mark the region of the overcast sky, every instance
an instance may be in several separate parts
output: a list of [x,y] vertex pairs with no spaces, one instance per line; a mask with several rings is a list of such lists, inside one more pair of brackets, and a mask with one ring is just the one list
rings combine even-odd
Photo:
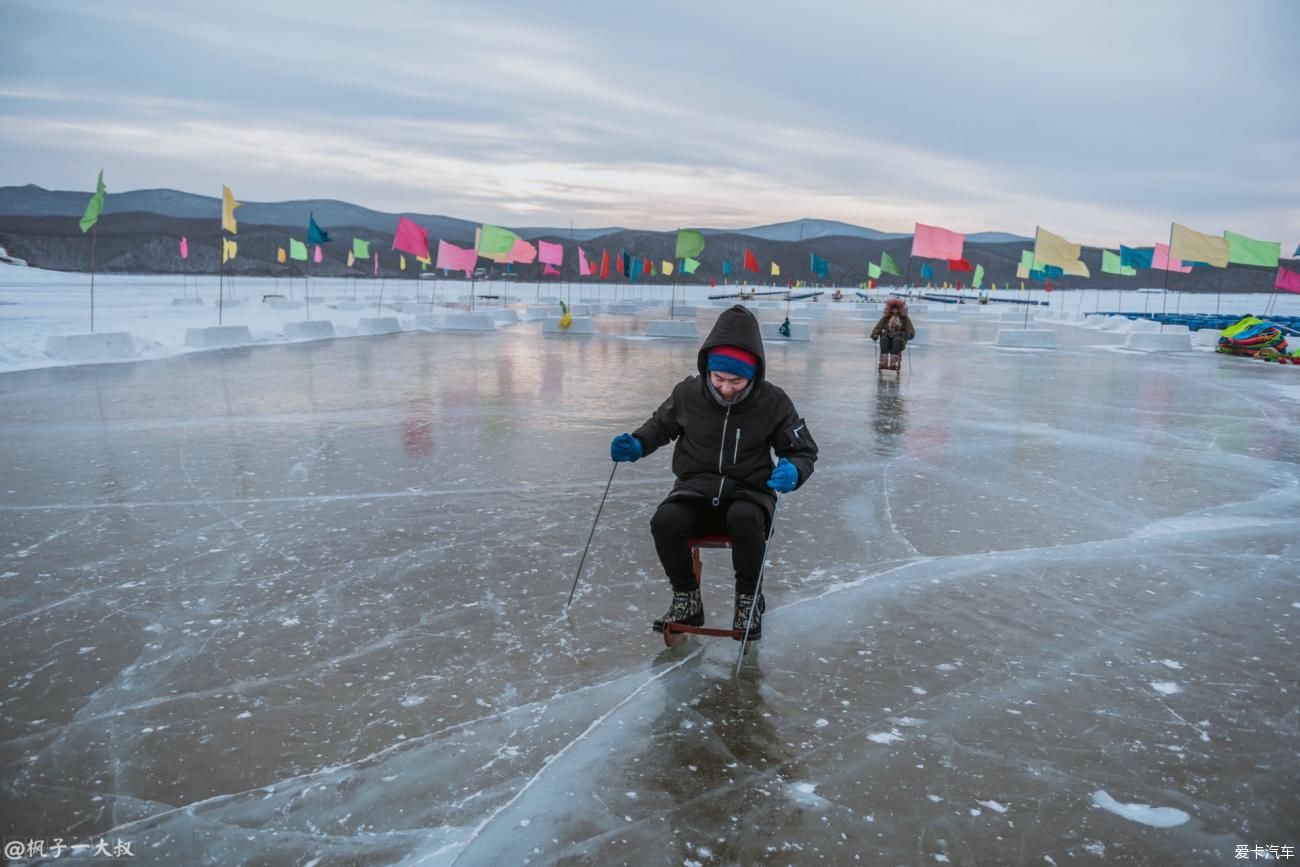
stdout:
[[1294,247],[1300,236],[1300,3],[1292,0],[1069,2],[605,2],[266,2],[163,0],[0,0],[0,183],[90,190],[101,167],[110,192],[163,186],[216,196],[225,182],[244,202],[335,197],[380,210],[434,213],[517,226],[740,227],[807,217],[835,219],[888,231],[911,231],[916,220],[967,232],[999,230],[1032,235],[1037,224],[1085,244],[1166,240],[1171,219],[1214,234],[1227,228]]

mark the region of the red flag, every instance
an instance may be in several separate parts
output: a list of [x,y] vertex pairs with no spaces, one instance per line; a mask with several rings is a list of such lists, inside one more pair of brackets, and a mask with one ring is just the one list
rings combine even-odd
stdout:
[[958,280],[957,282],[956,280],[956,289],[960,291],[963,287],[962,281]]
[[399,217],[392,249],[409,253],[420,258],[429,258],[428,231],[422,227],[405,217]]
[[951,271],[964,272],[973,272],[973,267],[966,259],[957,259],[955,260],[948,260],[948,266]]
[[1296,272],[1285,268],[1279,267],[1275,282],[1275,288],[1280,289],[1287,292],[1300,294],[1300,272]]
[[787,289],[792,289],[793,287],[793,283],[792,279],[788,279],[787,282]]
[[1045,282],[1044,287],[1045,292],[1049,292],[1053,291],[1054,287],[1053,282],[1049,280]]
[[647,257],[643,257],[643,261],[642,272],[643,275],[653,275],[651,262]]
[[716,286],[716,282],[715,282],[714,278],[710,278],[710,287],[713,288]]
[[868,284],[868,289],[872,289],[876,288],[877,282],[875,279],[869,279]]
[[610,268],[609,255],[608,250],[603,250],[599,275],[602,280],[609,280]]
[[744,254],[743,265],[744,269],[747,270],[758,273],[760,269],[754,253],[747,247]]

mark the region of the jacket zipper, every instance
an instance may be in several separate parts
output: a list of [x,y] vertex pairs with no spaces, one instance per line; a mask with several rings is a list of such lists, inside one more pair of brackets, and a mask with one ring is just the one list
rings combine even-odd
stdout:
[[733,453],[733,466],[738,462],[738,452],[741,436],[741,429],[738,427],[736,431],[735,446]]
[[722,475],[725,452],[725,434],[731,406],[728,406],[724,419],[721,436],[718,467],[718,471],[720,476],[719,489],[717,495],[713,498],[712,503],[715,507],[719,505],[721,496],[725,482],[725,475]]

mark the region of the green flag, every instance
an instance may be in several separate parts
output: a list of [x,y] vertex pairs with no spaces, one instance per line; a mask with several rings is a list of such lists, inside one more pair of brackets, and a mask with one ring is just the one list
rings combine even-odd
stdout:
[[482,256],[498,256],[510,253],[518,237],[514,232],[498,227],[485,224],[482,227],[479,240],[478,251]]
[[972,281],[972,286],[977,289],[981,287],[984,275],[984,269],[982,265],[976,265]]
[[882,257],[880,265],[880,270],[885,273],[888,273],[895,276],[902,276],[895,262],[887,252],[882,252]]
[[702,233],[692,230],[679,230],[677,236],[675,258],[680,259],[698,256],[703,250],[705,246],[705,241]]
[[353,242],[353,254],[356,259],[366,259],[370,258],[369,242],[354,237]]
[[1121,265],[1120,272],[1120,276],[1136,276],[1137,272],[1136,268],[1132,266]]
[[868,270],[870,279],[878,279],[882,273],[882,267],[874,263],[869,263]]
[[103,170],[101,169],[98,176],[97,190],[90,200],[80,221],[80,229],[84,233],[90,230],[96,223],[102,210],[104,202],[105,188],[103,177]]
[[1122,269],[1121,258],[1118,254],[1111,251],[1102,249],[1102,272],[1117,275],[1122,274]]
[[696,259],[687,257],[683,260],[682,269],[686,274],[693,274],[700,265],[701,263]]
[[290,258],[294,260],[305,261],[308,259],[308,249],[306,244],[290,237]]
[[1225,231],[1224,236],[1228,241],[1230,263],[1278,267],[1281,247],[1280,242],[1271,242],[1255,240],[1233,232]]

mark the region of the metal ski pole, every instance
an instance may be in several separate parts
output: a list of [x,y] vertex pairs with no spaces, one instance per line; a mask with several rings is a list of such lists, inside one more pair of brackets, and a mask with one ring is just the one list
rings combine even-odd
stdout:
[[741,644],[735,674],[739,676],[748,642],[748,637],[752,628],[754,613],[760,602],[762,582],[765,568],[766,553],[775,528],[776,509],[779,504],[780,494],[776,493],[777,501],[774,505],[770,527],[766,538],[754,595]]
[[576,574],[571,592],[565,607],[567,608],[572,601],[582,570],[585,559],[589,550],[596,526],[611,485],[618,463],[614,462],[610,477],[592,526],[588,541],[585,548]]

